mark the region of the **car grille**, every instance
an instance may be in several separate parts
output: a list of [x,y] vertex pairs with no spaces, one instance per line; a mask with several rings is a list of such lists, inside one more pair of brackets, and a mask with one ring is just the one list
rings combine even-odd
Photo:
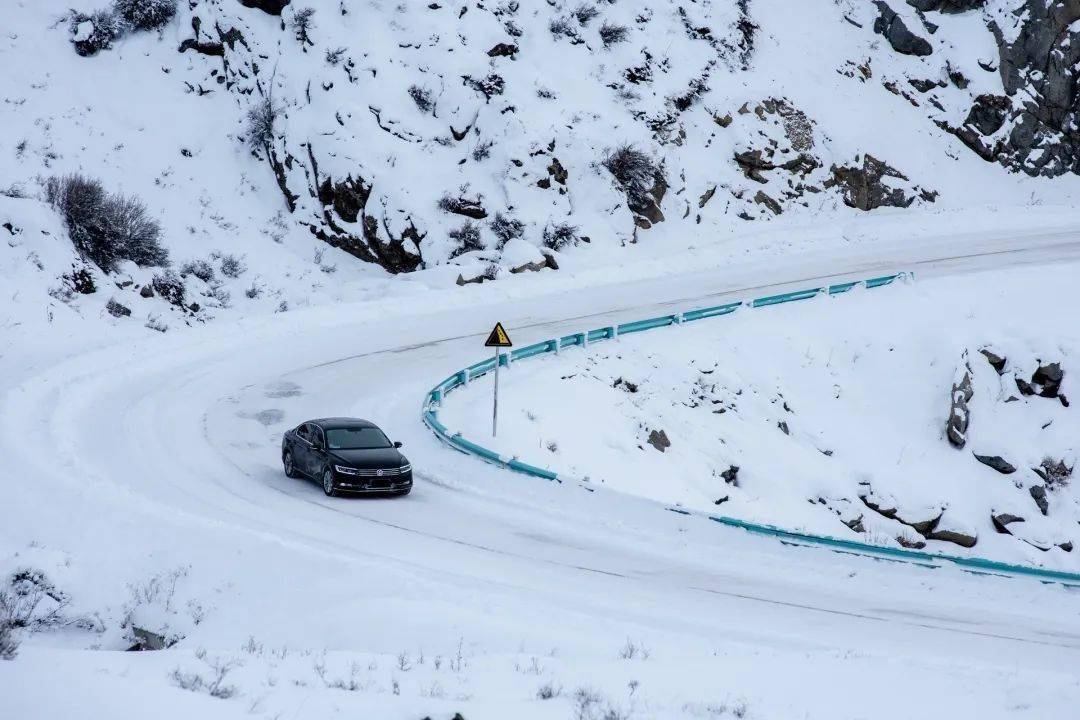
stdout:
[[362,477],[394,477],[402,474],[401,468],[391,468],[382,470],[374,469],[354,469],[355,475]]

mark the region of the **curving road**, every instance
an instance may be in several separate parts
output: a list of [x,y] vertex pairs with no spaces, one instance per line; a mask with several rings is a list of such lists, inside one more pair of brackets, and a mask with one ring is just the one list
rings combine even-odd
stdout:
[[[1080,260],[1080,234],[1048,234],[953,243],[946,253],[933,241],[875,249],[874,258],[821,256],[599,287],[444,311],[340,306],[200,329],[46,362],[8,378],[0,407],[0,455],[12,470],[10,539],[36,538],[74,550],[73,576],[88,586],[86,602],[115,602],[116,588],[162,567],[185,565],[217,595],[201,641],[236,647],[250,634],[285,644],[392,652],[421,641],[449,646],[463,636],[491,651],[558,644],[568,656],[587,658],[630,634],[685,657],[723,653],[761,670],[813,656],[818,669],[774,678],[775,687],[796,690],[819,673],[850,673],[867,695],[910,694],[896,715],[939,707],[919,693],[939,685],[975,689],[998,678],[1033,679],[1077,696],[1072,669],[1080,660],[1080,596],[1057,586],[906,566],[782,544],[669,513],[646,501],[612,493],[539,482],[500,471],[443,448],[418,421],[420,399],[436,380],[483,355],[482,337],[495,319],[501,319],[519,342],[660,313],[668,309],[905,269],[922,276],[979,271],[1022,264]],[[284,478],[277,450],[282,430],[307,416],[368,416],[402,439],[419,477],[409,498],[389,500],[326,499],[316,484]]]

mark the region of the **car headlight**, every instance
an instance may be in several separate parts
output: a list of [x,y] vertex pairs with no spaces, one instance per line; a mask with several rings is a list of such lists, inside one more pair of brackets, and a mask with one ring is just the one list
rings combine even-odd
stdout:
[[400,472],[403,473],[410,472],[412,469],[411,463],[406,463],[400,467]]
[[347,467],[345,466],[335,465],[334,468],[338,473],[349,475],[358,475],[359,471],[353,468]]

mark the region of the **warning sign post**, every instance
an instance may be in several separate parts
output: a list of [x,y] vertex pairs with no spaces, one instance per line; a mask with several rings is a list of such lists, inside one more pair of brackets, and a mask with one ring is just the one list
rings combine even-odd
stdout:
[[501,363],[501,349],[513,347],[508,334],[500,322],[497,322],[488,337],[485,346],[495,348],[494,367],[493,423],[492,428],[492,436],[497,437],[497,431],[499,376],[499,367]]

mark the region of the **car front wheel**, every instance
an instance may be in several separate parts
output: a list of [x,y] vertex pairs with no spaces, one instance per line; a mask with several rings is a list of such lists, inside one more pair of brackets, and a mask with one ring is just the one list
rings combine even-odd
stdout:
[[284,471],[287,477],[292,478],[298,478],[299,474],[295,466],[292,454],[288,451],[286,451],[283,456],[283,461]]
[[332,497],[336,496],[337,492],[334,483],[332,471],[328,468],[324,470],[322,478],[322,484],[325,495]]

